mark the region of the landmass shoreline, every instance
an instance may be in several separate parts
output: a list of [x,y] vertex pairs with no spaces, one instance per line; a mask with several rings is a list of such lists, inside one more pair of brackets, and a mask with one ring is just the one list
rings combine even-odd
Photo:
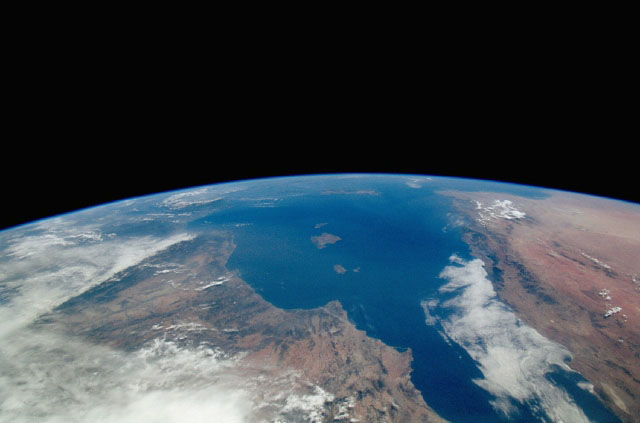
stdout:
[[[571,194],[557,193],[546,199],[533,200],[500,193],[486,193],[444,191],[440,194],[451,197],[455,209],[463,218],[464,224],[459,226],[464,241],[469,247],[473,256],[482,260],[499,298],[513,309],[519,318],[548,338],[566,347],[574,357],[569,365],[589,380],[594,386],[593,393],[624,422],[638,422],[640,414],[640,333],[627,322],[636,317],[632,304],[638,300],[638,289],[631,284],[635,279],[633,255],[622,256],[615,248],[620,239],[612,236],[626,233],[617,227],[625,223],[636,230],[640,221],[640,210],[621,203],[620,210],[599,209],[610,205],[605,201]],[[518,218],[501,218],[483,212],[482,206],[504,198],[519,204],[523,214]],[[615,268],[585,251],[593,251],[613,262],[617,253]],[[633,237],[627,244],[633,251],[640,251],[640,240]],[[595,248],[593,242],[599,232],[609,235]],[[611,222],[606,219],[606,213],[617,213],[621,220]],[[607,302],[613,298],[620,302],[626,300],[621,308]]]

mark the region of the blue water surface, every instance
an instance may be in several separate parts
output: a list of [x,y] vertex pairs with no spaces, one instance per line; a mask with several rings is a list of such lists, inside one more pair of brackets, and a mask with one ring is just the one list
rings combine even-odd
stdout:
[[[468,246],[462,242],[460,230],[451,225],[452,218],[449,200],[436,192],[443,189],[492,190],[540,198],[546,195],[542,190],[505,184],[482,185],[471,181],[453,179],[421,181],[420,188],[408,186],[406,178],[381,177],[344,179],[319,177],[314,180],[273,181],[261,190],[270,196],[260,204],[251,201],[233,203],[197,221],[192,225],[218,225],[233,231],[236,247],[226,266],[235,271],[270,303],[283,309],[314,308],[333,300],[339,300],[358,329],[402,351],[410,348],[414,356],[412,380],[430,406],[445,419],[457,422],[492,422],[509,420],[490,405],[491,395],[471,381],[483,375],[463,348],[445,341],[435,327],[426,325],[421,300],[437,296],[437,290],[444,282],[438,276],[454,253],[463,258],[470,259]],[[310,239],[325,232],[339,236],[342,240],[319,249]],[[523,409],[516,421],[533,421],[532,415]],[[343,266],[347,271],[341,275],[334,270],[334,265]],[[556,376],[558,383],[562,383],[562,376]]]

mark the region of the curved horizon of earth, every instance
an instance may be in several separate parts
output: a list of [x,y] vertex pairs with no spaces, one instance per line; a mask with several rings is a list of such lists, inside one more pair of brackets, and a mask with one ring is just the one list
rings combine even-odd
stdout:
[[495,182],[419,175],[338,174],[270,178],[219,184],[138,197],[38,221],[0,231],[0,422],[134,421],[317,422],[447,421],[464,422],[635,422],[640,414],[640,264],[640,205],[581,194]]

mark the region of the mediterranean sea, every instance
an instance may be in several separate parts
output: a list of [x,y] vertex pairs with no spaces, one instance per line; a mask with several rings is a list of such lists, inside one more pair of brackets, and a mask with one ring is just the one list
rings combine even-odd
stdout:
[[[236,247],[227,264],[228,270],[235,271],[271,304],[284,309],[315,308],[334,300],[340,301],[352,322],[368,334],[401,351],[411,349],[414,358],[411,379],[429,406],[445,419],[457,422],[540,421],[539,416],[526,405],[519,406],[517,414],[508,416],[491,404],[495,397],[473,381],[484,377],[476,362],[465,349],[445,336],[437,325],[427,325],[421,301],[442,296],[437,290],[447,282],[439,277],[453,253],[463,260],[472,260],[447,198],[436,193],[440,189],[474,189],[474,185],[463,180],[446,180],[422,185],[417,189],[390,178],[369,183],[355,182],[351,185],[328,185],[325,190],[296,191],[297,195],[272,195],[273,200],[260,203],[238,201],[200,220],[199,224],[216,225],[232,231]],[[544,196],[544,190],[495,183],[494,190],[529,196]],[[609,414],[587,397],[584,408],[599,421],[609,421]],[[559,386],[568,380],[562,370],[549,376]],[[323,237],[329,243],[313,242],[313,237]]]

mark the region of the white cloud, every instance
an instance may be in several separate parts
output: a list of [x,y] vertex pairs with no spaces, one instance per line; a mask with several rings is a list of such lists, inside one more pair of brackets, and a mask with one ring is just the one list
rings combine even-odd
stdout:
[[223,199],[225,195],[244,190],[247,188],[236,183],[232,183],[230,184],[223,184],[213,185],[197,189],[190,189],[178,192],[171,195],[164,199],[160,204],[172,210],[177,210],[192,206],[208,204]]
[[411,188],[418,189],[422,188],[424,183],[431,182],[433,178],[429,177],[414,177],[412,178],[408,178],[405,182],[406,185]]
[[198,347],[184,347],[161,336],[136,352],[125,352],[66,336],[48,327],[46,331],[29,328],[24,331],[13,333],[9,342],[0,343],[0,422],[24,423],[31,422],[59,423],[82,422],[109,423],[208,423],[213,422],[236,423],[301,421],[319,423],[326,419],[325,403],[335,399],[332,394],[306,380],[296,372],[279,369],[257,367],[246,361],[244,354],[229,356],[217,349],[202,344]]
[[425,300],[421,301],[421,306],[423,309],[425,316],[425,323],[429,326],[434,326],[437,322],[437,318],[431,314],[430,310],[435,308],[439,304],[439,300],[435,299]]
[[478,211],[478,217],[477,221],[485,226],[499,219],[511,220],[524,218],[526,214],[516,208],[514,204],[509,200],[495,200],[492,205],[483,207],[479,201],[474,201],[474,202]]
[[161,204],[166,207],[175,210],[185,208],[190,206],[207,204],[221,199],[223,197],[215,197],[211,198],[210,194],[206,188],[202,189],[194,190],[174,194],[163,200]]
[[608,270],[612,270],[611,266],[607,265],[609,264],[604,263],[598,259],[591,256],[583,252],[581,252],[582,255],[587,258],[591,260],[596,264]]
[[11,292],[0,307],[0,341],[3,334],[23,327],[39,315],[49,311],[66,300],[110,278],[117,273],[140,262],[173,244],[193,238],[192,234],[182,233],[163,238],[150,236],[119,238],[110,234],[104,235],[95,227],[78,227],[57,222],[50,226],[48,230],[38,235],[25,235],[21,232],[13,233],[1,255],[5,258],[0,264],[0,291]]
[[[60,423],[86,422],[105,423],[187,423],[222,422],[229,423],[293,421],[320,422],[324,417],[324,404],[334,397],[297,373],[284,369],[266,369],[244,361],[244,355],[229,356],[203,342],[198,346],[184,347],[167,339],[190,339],[191,335],[204,333],[208,328],[196,322],[180,321],[172,325],[158,324],[151,329],[159,337],[138,351],[125,352],[66,335],[51,325],[41,328],[31,325],[37,318],[65,301],[106,280],[112,280],[115,275],[176,243],[192,239],[193,235],[182,233],[163,238],[150,236],[124,238],[102,233],[99,226],[77,226],[72,219],[58,219],[24,230],[4,233],[0,240],[3,249],[0,257],[0,422],[22,423],[31,422]],[[183,271],[177,264],[152,265],[160,275]],[[212,286],[226,282],[226,276],[210,282]]]
[[333,401],[334,397],[318,386],[313,386],[313,393],[298,395],[291,395],[287,397],[285,406],[282,411],[285,414],[292,411],[297,412],[303,411],[311,423],[323,423],[323,411],[325,402]]
[[595,392],[594,385],[588,382],[579,382],[578,381],[577,386],[593,394],[595,394]]
[[13,335],[11,343],[0,344],[0,353],[3,359],[0,363],[0,421],[21,423],[34,421],[51,423],[90,422],[101,423],[174,422],[201,423],[214,421],[238,423],[247,421],[252,408],[248,393],[242,386],[243,379],[237,375],[237,361],[209,348],[186,349],[159,339],[136,353],[126,353],[65,337],[55,333],[28,330],[21,335]]
[[565,348],[547,339],[518,319],[512,311],[498,299],[484,268],[484,263],[478,259],[466,262],[456,255],[451,257],[452,265],[446,267],[439,276],[449,281],[439,289],[442,294],[455,294],[452,298],[440,304],[440,308],[450,316],[440,322],[447,336],[463,347],[476,362],[484,377],[473,381],[495,396],[494,407],[508,415],[514,411],[514,401],[531,406],[534,411],[539,408],[553,421],[576,422],[587,422],[586,416],[565,391],[548,380],[546,376],[556,365],[570,371],[564,360],[571,356]]

